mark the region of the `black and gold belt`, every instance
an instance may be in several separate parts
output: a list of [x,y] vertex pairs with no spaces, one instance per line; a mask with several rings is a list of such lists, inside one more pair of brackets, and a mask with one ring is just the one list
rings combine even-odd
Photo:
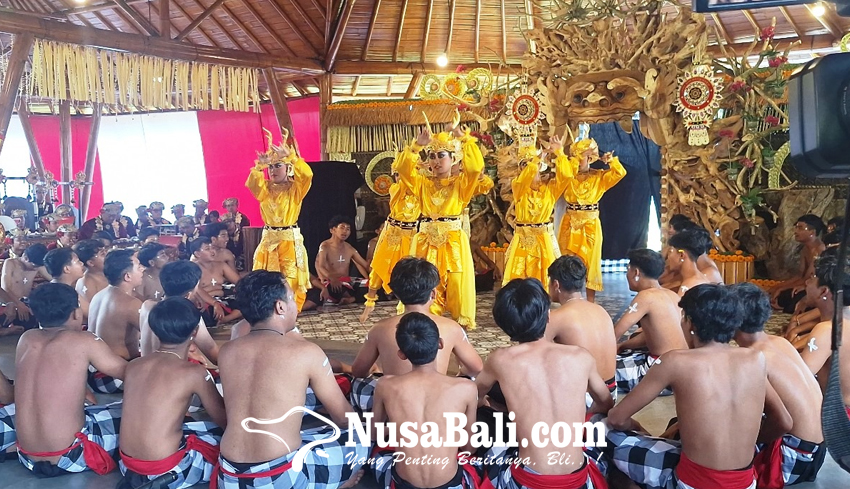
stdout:
[[541,227],[545,227],[551,224],[550,222],[545,222],[547,223],[516,223],[515,226],[518,227],[537,228]]
[[577,204],[567,202],[566,206],[567,210],[582,211],[593,211],[599,209],[599,204],[591,204],[587,205]]
[[461,218],[461,216],[449,216],[445,217],[433,218],[422,217],[421,220],[423,222],[450,222],[458,220],[462,219]]
[[418,225],[418,221],[410,222],[401,221],[393,219],[388,217],[386,222],[391,225],[399,228],[408,230],[412,229],[416,229],[417,225]]
[[287,226],[279,227],[269,226],[267,225],[263,228],[267,230],[278,231],[282,231],[294,229],[298,228],[298,226],[296,225]]

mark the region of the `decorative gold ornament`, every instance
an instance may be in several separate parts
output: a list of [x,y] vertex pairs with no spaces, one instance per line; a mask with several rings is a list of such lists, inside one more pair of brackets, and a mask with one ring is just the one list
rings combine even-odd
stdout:
[[676,106],[678,112],[682,112],[684,123],[688,131],[688,143],[692,146],[704,146],[710,142],[708,129],[716,111],[719,107],[719,102],[722,97],[720,93],[723,87],[722,79],[714,73],[710,65],[696,65],[687,70],[677,80],[679,84]]
[[425,76],[420,84],[419,92],[419,96],[424,99],[437,99],[441,97],[441,92],[442,82],[438,76],[431,74]]
[[385,196],[389,194],[389,189],[393,182],[391,177],[392,171],[392,164],[396,157],[396,151],[386,151],[376,155],[366,166],[365,175],[366,183],[373,192],[381,196]]

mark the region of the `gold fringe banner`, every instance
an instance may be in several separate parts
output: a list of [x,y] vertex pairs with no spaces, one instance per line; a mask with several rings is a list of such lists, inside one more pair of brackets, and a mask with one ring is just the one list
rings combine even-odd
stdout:
[[[458,106],[455,102],[444,100],[395,100],[389,101],[345,102],[328,105],[326,115],[326,122],[328,126],[371,126],[400,124],[407,125],[424,125],[426,121],[423,116],[423,111],[431,123],[447,123],[451,121],[455,110]],[[463,122],[475,120],[474,116],[467,112],[460,112]]]
[[260,100],[258,87],[259,72],[255,69],[171,60],[49,41],[39,39],[34,43],[30,95],[56,100],[88,101],[144,109],[216,110],[221,109],[247,112],[259,106]]
[[[401,148],[417,137],[424,128],[425,124],[419,125],[384,124],[386,125],[358,126],[341,126],[329,127],[326,152],[334,153],[381,152],[391,150],[396,146]],[[478,122],[470,122],[466,124],[473,131],[477,131],[479,127]]]

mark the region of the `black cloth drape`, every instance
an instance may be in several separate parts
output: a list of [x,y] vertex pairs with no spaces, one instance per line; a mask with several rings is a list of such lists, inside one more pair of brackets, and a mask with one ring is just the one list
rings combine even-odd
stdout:
[[356,214],[354,192],[366,183],[356,164],[348,162],[324,161],[322,162],[309,162],[313,175],[312,186],[303,201],[299,222],[309,260],[309,266],[311,273],[315,274],[315,259],[318,253],[318,247],[322,242],[330,237],[328,223],[336,215],[348,216],[352,225],[352,233],[347,241],[356,247],[356,232],[354,228],[354,219]]
[[600,216],[603,232],[602,259],[623,259],[630,249],[646,247],[649,221],[650,199],[655,199],[658,214],[656,218],[660,220],[660,149],[655,143],[643,136],[640,130],[639,121],[634,120],[631,134],[626,133],[616,122],[591,125],[590,136],[596,140],[602,153],[613,151],[627,171],[627,175],[615,186],[606,192],[600,202]]

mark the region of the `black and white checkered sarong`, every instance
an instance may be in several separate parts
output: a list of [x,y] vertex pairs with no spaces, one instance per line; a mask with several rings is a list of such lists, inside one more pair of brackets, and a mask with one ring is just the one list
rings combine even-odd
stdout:
[[2,453],[16,444],[15,417],[15,403],[0,407],[0,460],[4,459]]
[[[490,484],[496,489],[528,489],[514,478],[515,471],[524,471],[527,477],[537,479],[542,487],[559,487],[559,489],[604,489],[594,485],[590,476],[580,481],[578,485],[564,486],[552,479],[562,476],[549,476],[540,474],[527,467],[515,464],[519,458],[518,447],[491,447],[484,457],[484,478],[488,479]],[[586,459],[585,464],[594,464],[592,460]]]
[[[616,356],[616,367],[615,376],[618,392],[626,394],[633,390],[646,374],[652,366],[659,361],[658,357],[651,355],[646,350],[635,350],[631,351],[626,351]],[[672,394],[672,390],[666,389],[660,395],[668,395]]]
[[[825,460],[826,450],[825,445],[806,441],[787,433],[777,444],[781,453],[781,466],[782,474],[785,485],[814,481]],[[760,452],[766,448],[772,451],[776,447],[766,447],[762,445],[756,448]]]
[[374,399],[374,394],[377,383],[381,376],[379,375],[370,375],[369,377],[363,378],[355,378],[352,380],[351,387],[350,401],[352,406],[360,412],[371,412],[373,407]]
[[95,392],[107,394],[112,394],[120,392],[123,392],[123,381],[98,372],[93,366],[89,365],[88,384]]

